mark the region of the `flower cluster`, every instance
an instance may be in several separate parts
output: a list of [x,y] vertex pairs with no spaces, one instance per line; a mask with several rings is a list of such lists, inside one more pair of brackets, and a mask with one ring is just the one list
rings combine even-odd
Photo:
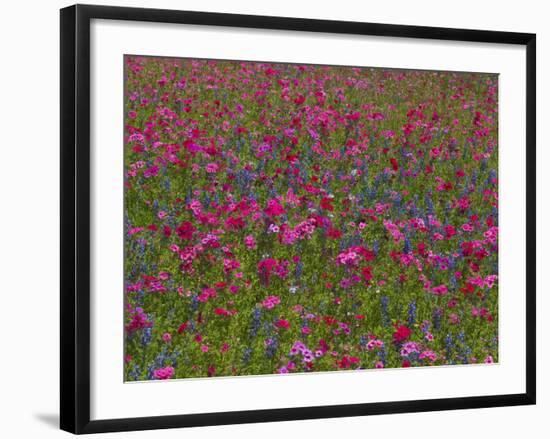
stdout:
[[126,56],[125,62],[124,176],[125,280],[125,380],[141,380],[406,367],[498,362],[498,78],[491,74],[464,73]]

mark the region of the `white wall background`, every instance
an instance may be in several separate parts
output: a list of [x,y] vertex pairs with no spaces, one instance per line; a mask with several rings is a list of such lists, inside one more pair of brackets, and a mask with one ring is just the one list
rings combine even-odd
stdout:
[[[0,434],[7,438],[30,437],[50,438],[67,436],[58,430],[58,381],[59,195],[58,102],[59,28],[58,9],[71,2],[28,0],[3,4],[0,29],[0,174],[0,367]],[[315,437],[406,437],[410,439],[438,436],[448,439],[470,437],[544,437],[550,429],[544,415],[550,412],[550,380],[545,379],[544,368],[548,366],[550,325],[543,320],[550,303],[543,296],[550,283],[544,276],[550,257],[545,251],[550,245],[550,234],[543,225],[550,217],[549,203],[543,202],[550,191],[550,174],[544,172],[550,164],[550,154],[542,148],[549,135],[544,123],[550,108],[550,88],[544,82],[549,60],[550,30],[547,23],[549,8],[541,0],[527,0],[520,2],[465,0],[458,2],[390,0],[384,2],[279,0],[263,3],[250,0],[171,0],[144,1],[102,0],[100,4],[212,11],[452,27],[476,28],[537,33],[538,43],[538,271],[538,298],[539,402],[536,406],[292,422],[114,434],[104,437],[168,438],[185,436],[191,438],[216,438],[221,436],[246,438]]]

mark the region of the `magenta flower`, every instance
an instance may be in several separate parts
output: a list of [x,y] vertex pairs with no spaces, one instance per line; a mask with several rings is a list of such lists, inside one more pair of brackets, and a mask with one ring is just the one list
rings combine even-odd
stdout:
[[173,367],[171,366],[167,366],[163,368],[156,369],[153,371],[153,375],[154,379],[163,380],[169,379],[173,377],[175,371]]
[[277,296],[268,296],[267,298],[262,301],[262,306],[267,309],[271,309],[273,308],[281,302],[280,298]]

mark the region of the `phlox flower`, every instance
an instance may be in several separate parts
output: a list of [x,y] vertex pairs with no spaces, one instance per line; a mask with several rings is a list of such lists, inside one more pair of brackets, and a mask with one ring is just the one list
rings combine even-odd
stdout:
[[244,240],[245,244],[248,249],[255,249],[256,247],[256,242],[253,236],[251,235],[247,235]]
[[206,172],[211,174],[212,173],[216,173],[219,169],[219,165],[216,163],[208,163],[205,168]]
[[426,350],[419,354],[419,359],[425,359],[425,358],[433,362],[437,360],[437,355],[434,351],[428,350]]
[[440,285],[435,287],[434,288],[433,286],[431,290],[434,295],[439,296],[445,295],[448,293],[448,289],[446,285]]
[[153,375],[154,379],[163,380],[169,379],[173,377],[175,371],[173,367],[171,366],[167,366],[163,368],[156,369],[153,371]]
[[419,352],[419,348],[417,343],[415,342],[408,342],[404,343],[400,351],[400,355],[403,356],[408,356],[413,353],[417,353]]
[[378,348],[382,348],[384,346],[384,342],[382,340],[374,338],[374,339],[369,340],[369,342],[367,342],[366,346],[369,351],[371,351]]
[[273,308],[281,302],[280,298],[277,296],[271,295],[262,301],[262,306],[267,309],[271,309]]

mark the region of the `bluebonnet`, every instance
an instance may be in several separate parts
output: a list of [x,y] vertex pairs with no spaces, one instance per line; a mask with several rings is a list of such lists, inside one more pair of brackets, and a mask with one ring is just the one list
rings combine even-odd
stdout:
[[439,330],[441,327],[442,313],[443,315],[441,308],[435,308],[433,312],[432,318],[433,322],[434,329]]
[[382,318],[382,322],[385,327],[389,326],[390,324],[389,312],[388,308],[389,302],[389,297],[387,296],[382,296],[380,302],[381,300]]
[[415,323],[416,319],[417,308],[416,301],[414,300],[409,303],[408,312],[408,325],[411,326]]
[[449,364],[455,364],[454,360],[451,358],[453,353],[454,345],[453,338],[451,334],[447,334],[445,338],[445,348],[447,360]]
[[406,236],[404,241],[403,252],[403,253],[408,254],[412,252],[412,248],[410,240],[408,236]]
[[[151,342],[152,338],[152,329],[151,327],[147,327],[143,329],[142,337],[141,338],[141,342],[142,346],[146,346],[147,345]],[[151,316],[150,319],[151,321]]]
[[468,364],[469,362],[469,357],[470,357],[472,353],[472,349],[468,346],[465,339],[465,335],[464,331],[461,331],[457,336],[458,341],[462,344],[461,355],[463,364]]
[[380,361],[385,365],[386,363],[386,348],[384,344],[377,352],[377,355]]
[[140,377],[141,371],[139,365],[135,364],[134,364],[132,369],[129,374],[129,377],[134,381],[138,381]]
[[251,355],[253,351],[252,348],[248,347],[246,349],[245,347],[243,354],[243,358],[242,360],[245,365],[249,363],[251,358]]
[[303,267],[304,265],[301,260],[296,264],[295,272],[295,276],[298,281],[301,277],[303,272]]
[[429,215],[433,215],[434,213],[434,207],[432,199],[432,195],[431,193],[427,193],[425,196],[425,201],[426,211]]
[[401,208],[402,197],[401,194],[398,194],[394,197],[393,201],[393,205],[396,210],[399,211]]
[[492,169],[491,169],[489,173],[489,175],[487,179],[487,185],[492,185],[494,180],[498,179],[497,178],[497,174],[496,170]]
[[373,251],[375,254],[377,256],[379,252],[379,241],[377,240],[375,240],[373,244]]
[[198,297],[195,293],[191,298],[191,300],[189,304],[189,309],[191,313],[195,312],[198,309],[199,303]]
[[278,338],[275,336],[268,339],[270,342],[266,347],[265,355],[269,358],[273,358],[275,355],[277,351],[279,345]]
[[484,172],[487,168],[488,161],[485,157],[481,162],[481,171]]
[[250,336],[253,338],[257,336],[259,329],[261,325],[261,310],[259,307],[255,307],[253,312],[252,321],[250,329]]

